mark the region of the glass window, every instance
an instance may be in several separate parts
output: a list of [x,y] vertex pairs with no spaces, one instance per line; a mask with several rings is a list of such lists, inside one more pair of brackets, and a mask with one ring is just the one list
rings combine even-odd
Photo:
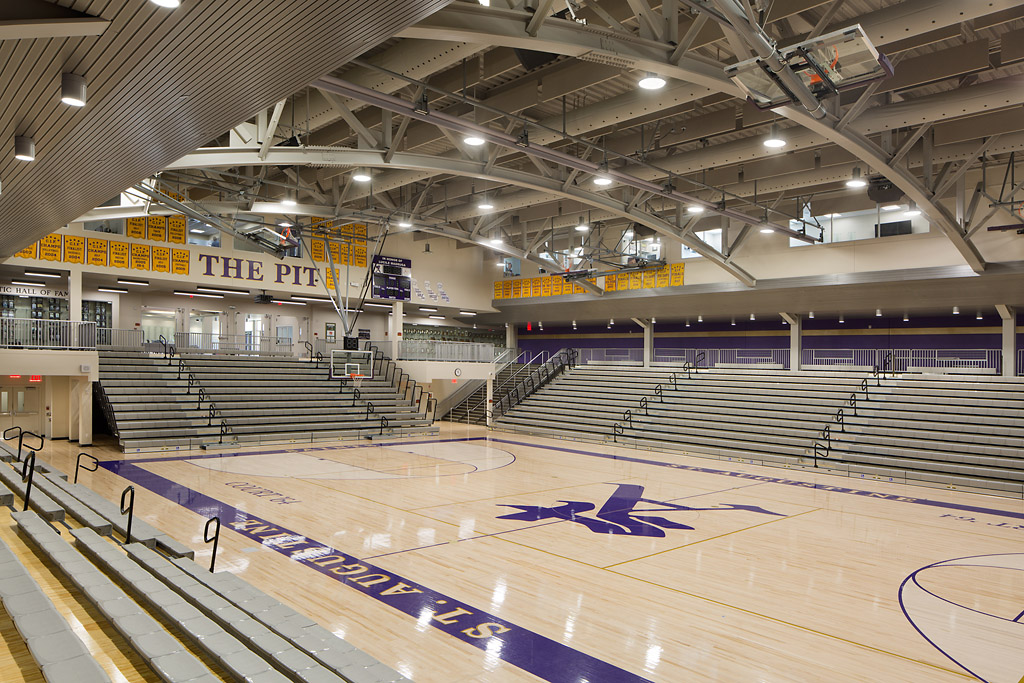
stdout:
[[[695,233],[697,237],[715,249],[721,252],[722,244],[722,234],[723,232],[721,228],[716,228]],[[692,258],[701,256],[696,252],[683,244],[681,258]]]

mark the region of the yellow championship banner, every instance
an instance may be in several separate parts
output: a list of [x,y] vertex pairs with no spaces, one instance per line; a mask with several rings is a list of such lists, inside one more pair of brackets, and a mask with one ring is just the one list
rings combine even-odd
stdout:
[[322,262],[326,261],[325,241],[314,239],[311,242],[311,247],[310,251],[312,260],[316,262]]
[[174,215],[167,218],[167,241],[176,244],[187,244],[187,220],[184,216]]
[[502,299],[509,299],[513,298],[513,280],[507,280],[502,283]]
[[523,281],[518,279],[512,281],[512,298],[523,298]]
[[683,286],[684,282],[684,271],[685,263],[676,263],[670,265],[670,286],[676,287],[677,286]]
[[554,278],[554,276],[544,277],[542,284],[542,296],[547,297],[552,296],[552,281]]
[[606,292],[612,292],[617,291],[616,286],[617,280],[617,276],[614,274],[609,274],[604,277],[604,288]]
[[328,288],[335,288],[335,273],[340,278],[340,272],[335,269],[332,273],[332,269],[328,268],[325,271],[325,283]]
[[131,244],[131,268],[138,270],[150,270],[150,245]]
[[171,261],[172,273],[176,275],[189,275],[189,270],[190,253],[188,250],[180,249],[173,249],[172,252]]
[[42,238],[39,243],[39,259],[47,261],[61,261],[61,248],[62,240],[61,235],[51,234]]
[[147,222],[147,236],[149,240],[163,242],[167,240],[167,219],[163,216],[149,216]]
[[110,263],[111,267],[120,268],[129,268],[130,262],[130,257],[129,244],[125,242],[110,241],[109,245],[110,249]]
[[670,267],[667,265],[656,271],[657,277],[657,287],[661,288],[670,286]]
[[92,266],[97,266],[106,267],[108,263],[108,241],[104,239],[92,238],[87,238],[86,253],[87,263]]
[[353,224],[353,236],[356,238],[357,242],[365,243],[367,236],[367,228],[365,224]]
[[563,294],[563,287],[564,279],[560,276],[555,276],[552,278],[551,289],[551,296],[559,296]]
[[145,239],[146,235],[146,217],[130,217],[126,219],[126,234],[129,238],[140,239]]
[[657,272],[653,270],[643,271],[643,288],[654,288],[657,283]]
[[34,243],[28,246],[27,246],[15,254],[16,257],[22,258],[35,259],[36,257],[37,245],[38,244]]
[[629,289],[632,290],[641,289],[643,281],[642,273],[637,272],[633,272],[628,274],[629,282]]
[[493,284],[493,299],[499,300],[503,298],[503,282],[499,281],[495,281]]
[[155,245],[152,249],[152,269],[157,272],[168,273],[170,272],[171,249],[167,247],[157,247]]
[[70,263],[85,264],[85,238],[80,236],[66,235],[64,238],[64,261]]
[[358,267],[366,268],[366,253],[367,249],[366,246],[353,246],[354,253],[352,265]]
[[582,285],[577,283],[573,283],[573,293],[576,294],[580,294],[585,293],[585,291]]
[[532,279],[532,297],[538,297],[542,296],[543,280],[545,279],[542,277],[537,277]]

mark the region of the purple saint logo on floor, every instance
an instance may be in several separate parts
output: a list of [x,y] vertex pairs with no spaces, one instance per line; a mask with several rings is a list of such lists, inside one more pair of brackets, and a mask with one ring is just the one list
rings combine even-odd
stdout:
[[[584,525],[594,533],[659,537],[666,536],[664,529],[693,530],[695,527],[657,515],[651,515],[647,513],[744,511],[776,516],[786,516],[754,505],[738,505],[728,504],[712,507],[693,507],[643,497],[644,487],[639,485],[618,484],[616,489],[594,516],[584,516],[597,507],[591,502],[558,500],[562,505],[551,507],[501,504],[505,507],[518,508],[521,512],[498,516],[498,518],[522,521],[538,521],[550,519],[561,519]],[[644,504],[643,508],[637,509],[637,504]]]

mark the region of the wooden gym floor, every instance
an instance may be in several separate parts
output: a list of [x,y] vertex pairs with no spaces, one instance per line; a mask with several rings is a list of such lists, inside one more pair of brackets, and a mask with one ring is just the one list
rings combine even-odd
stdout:
[[233,571],[419,683],[534,681],[606,683],[622,681],[982,681],[1024,682],[1024,501],[696,457],[547,439],[443,423],[440,437],[376,442],[314,443],[126,456],[110,445],[79,449],[67,442],[49,442],[40,457],[71,474],[78,450],[94,453],[103,463],[96,472],[82,472],[80,480],[116,502],[126,485],[136,486],[136,514],[197,549],[197,562],[209,563],[210,550],[201,537],[206,519],[217,514],[223,522],[217,571]]

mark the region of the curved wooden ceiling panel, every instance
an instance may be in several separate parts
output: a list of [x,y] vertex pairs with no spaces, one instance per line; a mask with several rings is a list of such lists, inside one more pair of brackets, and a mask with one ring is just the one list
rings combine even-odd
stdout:
[[[450,0],[201,0],[185,0],[178,10],[163,9],[146,0],[66,0],[57,4],[111,21],[101,35],[2,40],[0,48],[0,257],[5,257],[105,201],[320,76],[448,4]],[[88,84],[88,105],[82,110],[60,104],[60,76],[65,70],[84,75]],[[14,136],[27,135],[36,141],[36,161],[27,163],[13,159]]]

